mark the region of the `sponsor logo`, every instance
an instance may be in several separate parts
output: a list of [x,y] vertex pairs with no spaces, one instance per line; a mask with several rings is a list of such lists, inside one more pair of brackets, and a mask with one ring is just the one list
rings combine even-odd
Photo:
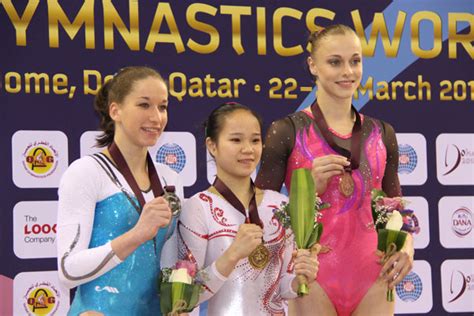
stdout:
[[452,216],[452,228],[454,233],[459,237],[464,237],[468,235],[472,230],[472,212],[466,207],[462,207],[454,211],[454,212]]
[[404,217],[404,224],[406,224],[409,228],[410,226],[410,231],[416,234],[419,234],[421,229],[420,228],[419,220],[414,213],[409,216]]
[[158,150],[156,154],[156,162],[164,164],[168,166],[179,174],[183,170],[186,164],[186,156],[185,152],[182,147],[175,143],[164,143]]
[[474,312],[474,304],[473,306],[474,298],[474,260],[470,259],[460,259],[456,260],[445,260],[441,265],[442,303],[445,310],[449,312]]
[[401,185],[421,185],[425,183],[427,179],[427,151],[426,139],[422,134],[416,133],[402,133],[396,135],[399,146],[398,147],[399,159],[398,173]]
[[180,174],[180,178],[182,182],[183,186],[192,186],[196,181],[197,176],[196,159],[196,141],[194,135],[188,132],[164,132],[159,139],[157,144],[150,149],[150,153],[157,163],[160,163],[166,165],[176,172]]
[[422,249],[427,247],[430,242],[430,230],[429,223],[428,204],[427,200],[423,197],[419,196],[404,196],[407,202],[408,209],[414,210],[413,217],[409,216],[404,217],[404,224],[408,225],[412,227],[414,245],[415,249]]
[[53,173],[56,169],[58,165],[57,159],[58,153],[54,147],[50,143],[46,141],[36,141],[36,142],[29,144],[26,148],[23,153],[24,158],[22,164],[27,173],[35,177],[39,178],[43,178],[47,177]]
[[[461,153],[459,149],[456,145],[452,144],[446,147],[445,153],[444,166],[447,170],[443,175],[446,175],[451,173],[458,168],[459,165],[461,161]],[[449,154],[452,150],[453,153],[450,155],[454,157],[452,157],[451,161],[448,161]],[[452,148],[451,150],[450,152],[450,148]]]
[[418,161],[418,157],[416,152],[414,148],[411,146],[407,144],[399,144],[399,149],[398,147],[399,155],[399,162],[398,173],[403,174],[408,174],[412,173],[415,169],[417,165]]
[[56,228],[57,224],[32,224],[32,222],[36,222],[37,218],[34,216],[25,215],[27,223],[24,226],[23,232],[25,237],[24,238],[24,243],[48,243],[53,244],[55,240],[56,232]]
[[462,165],[470,164],[474,164],[474,151],[467,148],[460,148],[454,144],[450,144],[446,146],[444,161],[444,166],[446,171],[442,175],[447,175],[452,173]]
[[418,300],[422,294],[423,288],[422,279],[413,271],[408,274],[405,277],[400,283],[396,285],[395,289],[398,296],[405,302],[413,302]]
[[432,295],[431,272],[431,266],[427,261],[421,260],[415,260],[413,263],[413,269],[404,278],[400,283],[396,285],[394,289],[398,297],[395,306],[395,314],[409,314],[409,315],[421,313],[429,313],[433,306]]
[[474,134],[440,134],[436,140],[436,155],[437,177],[439,182],[444,185],[474,185],[474,173],[472,172],[474,165]]
[[460,299],[466,292],[466,291],[470,291],[474,290],[474,274],[469,275],[465,275],[462,271],[457,270],[453,270],[451,274],[449,293],[450,293],[452,297],[449,301],[450,304]]
[[25,259],[32,258],[51,258],[57,256],[56,242],[57,228],[57,201],[21,201],[16,204],[13,210],[13,241],[14,251],[17,257]]
[[67,169],[68,163],[68,150],[67,137],[62,131],[27,131],[21,130],[14,133],[12,137],[12,179],[15,185],[20,188],[49,188],[58,186],[63,172]]
[[29,287],[24,297],[25,301],[23,304],[24,309],[28,315],[53,315],[57,310],[59,306],[59,299],[60,295],[58,290],[49,282],[36,283],[36,284]]

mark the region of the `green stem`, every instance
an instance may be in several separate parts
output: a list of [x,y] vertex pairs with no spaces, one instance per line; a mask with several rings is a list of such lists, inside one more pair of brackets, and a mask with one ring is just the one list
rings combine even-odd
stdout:
[[394,300],[393,289],[387,289],[387,301],[389,302],[393,302]]
[[307,284],[299,284],[297,295],[298,293],[298,296],[303,296],[308,294],[309,293],[309,289]]

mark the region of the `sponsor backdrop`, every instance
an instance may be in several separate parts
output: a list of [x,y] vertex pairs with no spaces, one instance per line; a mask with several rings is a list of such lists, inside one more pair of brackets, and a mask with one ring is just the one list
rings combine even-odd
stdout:
[[473,118],[474,82],[472,74],[474,53],[474,4],[472,0],[432,1],[357,1],[345,2],[323,1],[204,1],[200,2],[116,1],[0,0],[1,59],[0,74],[0,107],[2,156],[0,243],[2,258],[0,266],[0,315],[64,315],[73,295],[59,284],[55,257],[57,188],[62,174],[72,161],[97,150],[94,145],[98,120],[92,109],[93,97],[102,83],[122,67],[129,65],[148,65],[160,70],[169,83],[170,91],[169,123],[166,132],[151,152],[156,161],[167,164],[182,176],[187,197],[208,186],[214,177],[215,167],[205,150],[202,123],[209,112],[219,104],[228,101],[237,101],[248,105],[262,114],[266,128],[274,120],[309,105],[315,99],[315,91],[305,66],[307,37],[309,33],[331,23],[343,23],[354,27],[362,41],[364,60],[364,76],[354,104],[361,112],[387,121],[395,127],[399,144],[400,162],[399,173],[404,193],[417,213],[420,232],[414,236],[416,249],[414,269],[397,287],[396,314],[420,314],[441,315],[449,313],[472,314],[474,310],[474,274],[472,218],[474,209],[474,135]]

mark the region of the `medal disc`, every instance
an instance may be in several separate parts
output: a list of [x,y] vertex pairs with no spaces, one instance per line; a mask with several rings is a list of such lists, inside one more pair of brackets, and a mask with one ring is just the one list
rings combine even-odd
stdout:
[[341,176],[339,184],[339,190],[345,197],[349,197],[353,194],[354,190],[354,182],[352,178],[351,173],[347,172],[346,172]]
[[264,268],[268,263],[270,258],[270,253],[268,249],[262,244],[260,244],[249,256],[248,258],[249,262],[253,268],[260,270]]
[[181,202],[178,196],[173,192],[169,192],[165,191],[165,193],[163,196],[163,197],[168,203],[171,210],[172,214],[173,217],[177,217],[181,212]]

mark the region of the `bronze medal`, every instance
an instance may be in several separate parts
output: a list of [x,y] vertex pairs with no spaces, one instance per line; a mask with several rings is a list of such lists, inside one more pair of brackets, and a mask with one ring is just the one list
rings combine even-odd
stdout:
[[352,111],[355,115],[355,121],[352,130],[352,135],[351,139],[350,150],[339,146],[334,139],[333,134],[329,131],[329,127],[316,100],[311,107],[311,111],[316,125],[327,143],[336,153],[347,158],[350,162],[350,166],[347,166],[343,175],[340,176],[338,189],[345,198],[351,197],[354,191],[355,184],[350,171],[359,169],[361,151],[362,131],[362,125],[361,116],[352,105]]
[[268,249],[262,243],[249,255],[248,260],[251,266],[256,269],[260,270],[266,267],[270,259],[270,253]]
[[350,172],[344,172],[344,173],[341,177],[339,183],[339,189],[340,193],[346,197],[350,197],[353,194],[354,190],[354,182],[353,180]]

